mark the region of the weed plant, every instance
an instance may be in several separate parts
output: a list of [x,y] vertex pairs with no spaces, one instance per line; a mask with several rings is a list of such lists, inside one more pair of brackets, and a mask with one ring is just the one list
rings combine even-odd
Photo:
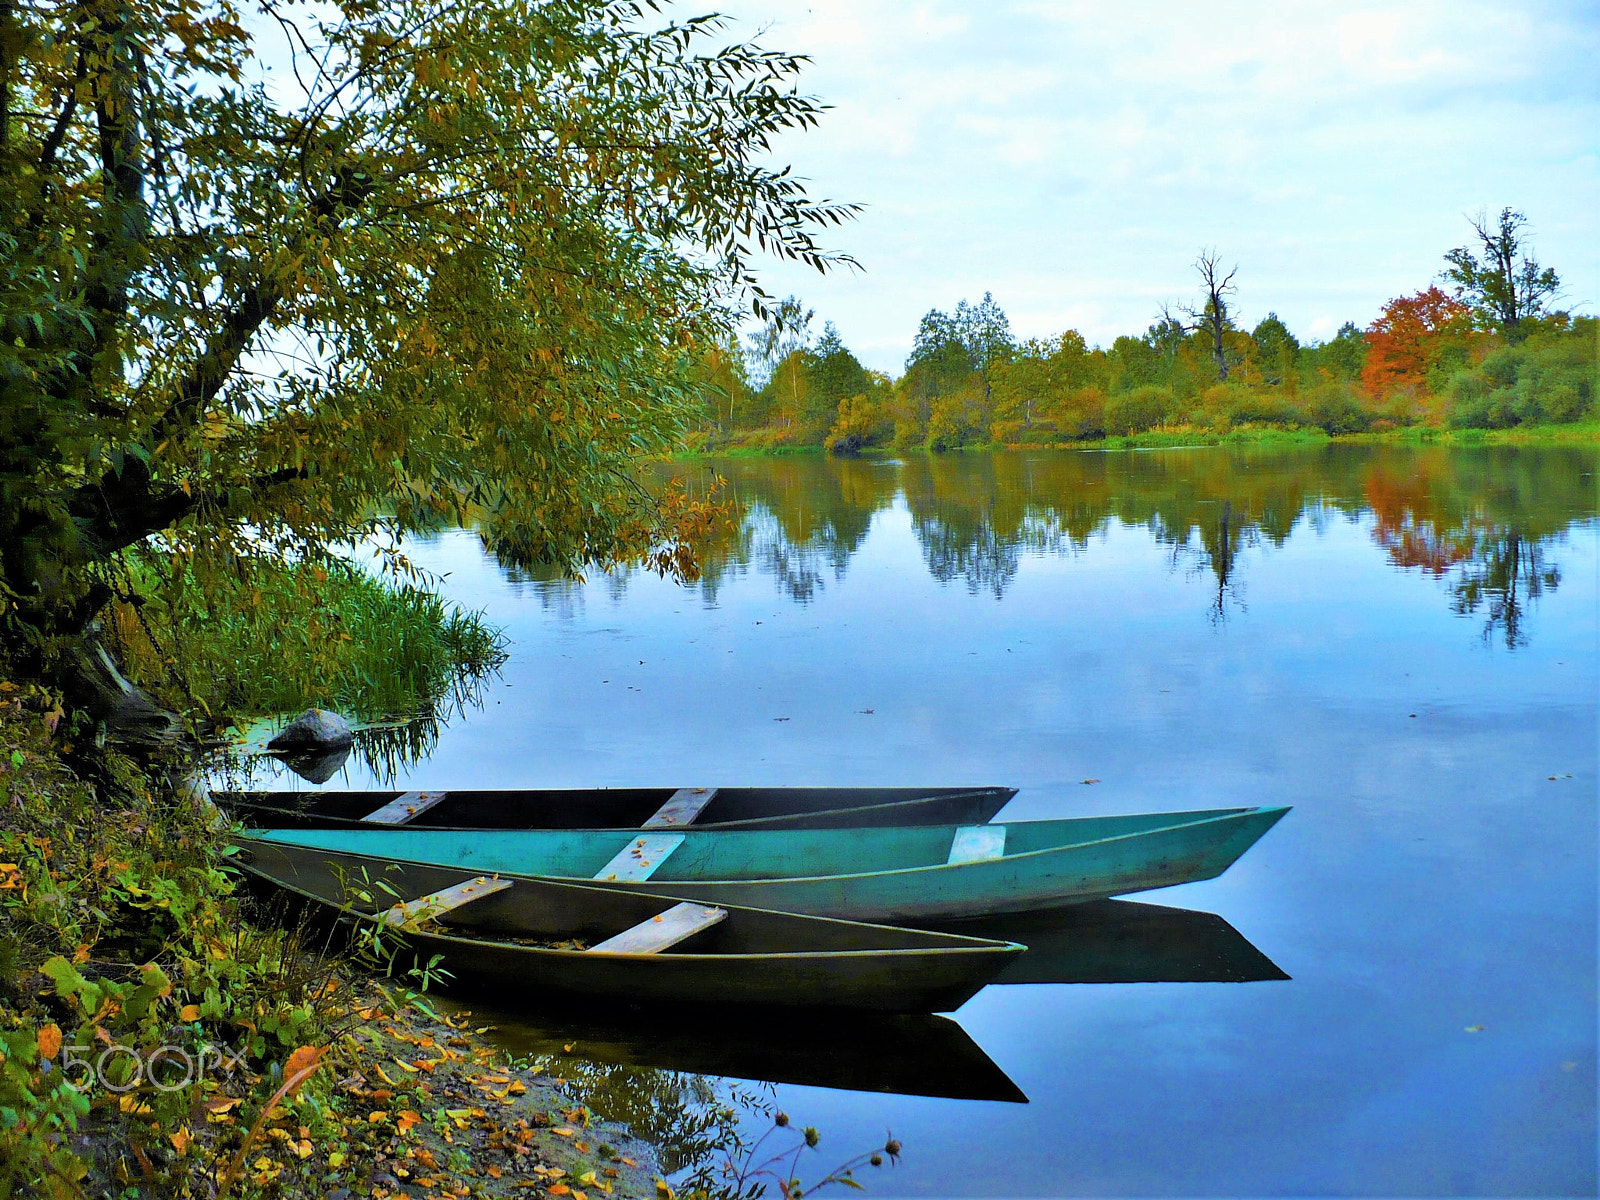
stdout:
[[366,719],[410,716],[431,712],[452,696],[458,700],[505,661],[505,638],[481,618],[414,587],[391,585],[340,559],[279,565],[245,562],[235,571],[199,582],[187,571],[174,577],[156,555],[131,564],[124,596],[112,609],[111,630],[119,654],[133,679],[172,706],[202,716],[288,712],[319,704]]

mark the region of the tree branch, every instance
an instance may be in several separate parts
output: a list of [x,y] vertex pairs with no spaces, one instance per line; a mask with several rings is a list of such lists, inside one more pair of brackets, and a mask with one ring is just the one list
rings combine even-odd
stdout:
[[[283,290],[270,280],[262,280],[251,286],[224,320],[221,330],[213,336],[188,377],[178,387],[176,397],[146,433],[144,442],[154,447],[174,435],[182,425],[195,419],[215,397],[235,369],[250,341],[285,298]],[[360,208],[371,195],[375,185],[372,177],[355,166],[343,168],[332,186],[309,205],[314,223],[320,226],[346,212]]]

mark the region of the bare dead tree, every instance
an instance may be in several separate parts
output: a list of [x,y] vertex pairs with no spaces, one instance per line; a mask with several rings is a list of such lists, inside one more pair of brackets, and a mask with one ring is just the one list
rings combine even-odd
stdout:
[[1232,282],[1237,272],[1237,265],[1223,273],[1218,253],[1214,249],[1201,252],[1194,265],[1201,279],[1205,297],[1201,307],[1184,305],[1178,307],[1189,319],[1190,330],[1203,330],[1210,335],[1213,357],[1217,367],[1219,380],[1227,380],[1229,367],[1223,337],[1230,325],[1228,297],[1236,290]]

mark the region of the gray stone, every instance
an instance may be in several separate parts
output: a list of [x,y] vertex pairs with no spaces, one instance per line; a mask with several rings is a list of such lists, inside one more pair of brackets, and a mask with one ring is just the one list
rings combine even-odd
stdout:
[[293,720],[266,745],[269,751],[290,752],[323,751],[350,746],[353,740],[353,730],[348,721],[337,713],[319,708],[311,708]]

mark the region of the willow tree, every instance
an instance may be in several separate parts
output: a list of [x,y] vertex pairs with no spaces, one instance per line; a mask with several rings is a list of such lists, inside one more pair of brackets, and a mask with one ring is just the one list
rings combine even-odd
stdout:
[[482,510],[522,553],[575,568],[649,559],[682,571],[682,506],[642,485],[641,459],[672,445],[693,408],[697,348],[726,342],[738,307],[763,304],[751,263],[763,251],[825,268],[836,261],[814,238],[851,209],[810,199],[788,172],[764,163],[775,133],[813,124],[821,107],[792,86],[801,58],[725,41],[714,17],[669,22],[650,5],[556,0],[345,0],[304,5],[268,0],[246,15],[229,0],[0,0],[0,605],[13,669],[80,684],[96,618],[119,585],[127,555],[158,544],[164,569],[202,580],[220,578],[241,561],[307,559],[378,532],[396,535]]

